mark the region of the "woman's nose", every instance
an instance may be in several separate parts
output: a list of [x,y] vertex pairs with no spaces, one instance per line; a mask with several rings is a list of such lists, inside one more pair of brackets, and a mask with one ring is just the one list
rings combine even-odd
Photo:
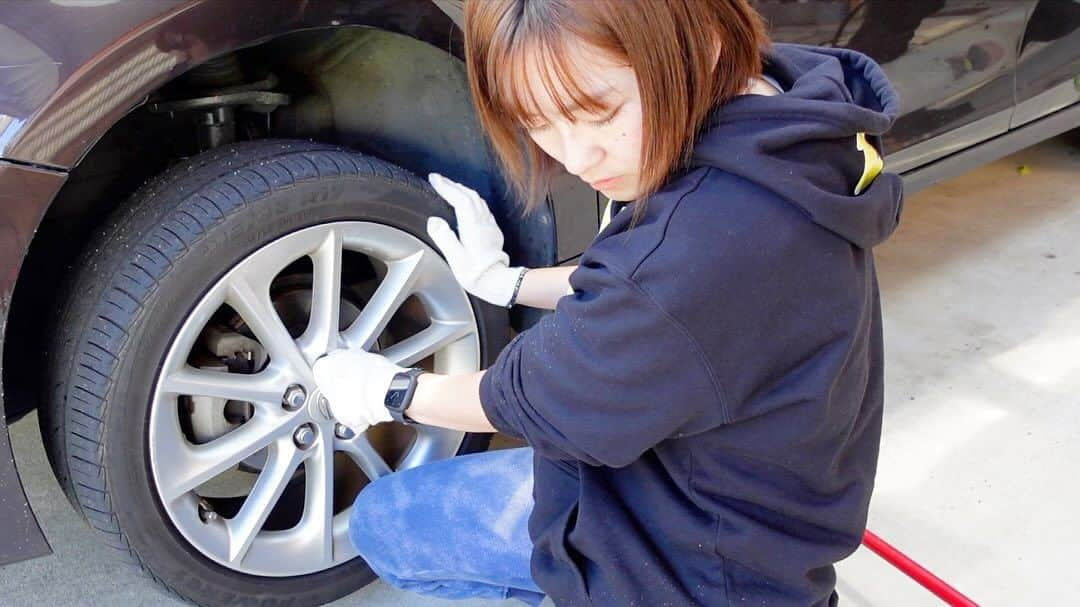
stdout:
[[591,167],[596,165],[604,155],[600,147],[589,141],[567,138],[564,147],[564,167],[566,171],[579,177],[596,177],[589,174]]

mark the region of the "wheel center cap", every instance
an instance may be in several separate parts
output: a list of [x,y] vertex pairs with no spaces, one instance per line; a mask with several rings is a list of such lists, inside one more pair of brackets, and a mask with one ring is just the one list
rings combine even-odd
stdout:
[[334,419],[329,407],[329,403],[326,397],[316,388],[310,396],[307,403],[308,410],[311,417],[320,421],[333,421]]

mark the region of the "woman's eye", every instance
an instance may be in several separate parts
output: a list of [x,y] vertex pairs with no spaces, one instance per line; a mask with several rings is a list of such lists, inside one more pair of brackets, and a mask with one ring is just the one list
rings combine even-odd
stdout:
[[[546,123],[534,123],[526,122],[521,125],[527,132],[532,133],[542,132],[550,127],[550,124]],[[595,121],[589,121],[589,123],[598,126],[606,126],[612,123],[621,109],[621,106],[615,109],[612,113],[605,118]]]
[[605,126],[611,124],[621,108],[618,108],[607,117],[601,120],[591,122],[597,126]]

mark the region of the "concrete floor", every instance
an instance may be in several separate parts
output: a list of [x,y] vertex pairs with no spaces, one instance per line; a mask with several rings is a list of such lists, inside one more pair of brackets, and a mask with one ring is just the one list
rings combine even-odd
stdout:
[[[884,301],[887,389],[882,453],[868,527],[983,605],[1068,605],[1080,595],[1080,579],[1072,570],[1080,540],[1075,510],[1080,491],[1073,482],[1080,452],[1080,152],[1058,139],[1031,148],[910,197],[898,234],[876,250]],[[926,592],[863,549],[838,566],[841,595],[848,605],[934,605]]]
[[[1058,139],[1034,147],[908,198],[900,231],[877,250],[885,313],[887,384],[885,434],[868,527],[984,605],[1065,605],[1080,595],[1080,579],[1070,567],[1080,539],[1072,508],[1080,499],[1080,489],[1071,483],[1080,455],[1080,246],[1080,154]],[[13,442],[28,494],[56,554],[0,569],[0,606],[81,605],[182,605],[118,562],[71,510],[47,468],[33,415],[12,426]],[[859,606],[928,606],[942,603],[863,548],[838,566],[841,604]],[[376,583],[333,604],[378,607],[518,607],[518,602],[429,600]],[[1030,167],[1030,174],[1020,175],[1019,165]]]

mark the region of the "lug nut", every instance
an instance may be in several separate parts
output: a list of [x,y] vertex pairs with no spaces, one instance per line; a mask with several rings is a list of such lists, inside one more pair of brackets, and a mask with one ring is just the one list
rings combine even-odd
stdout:
[[335,436],[340,439],[344,440],[348,440],[355,437],[355,433],[351,429],[339,423],[335,425]]
[[203,523],[209,523],[218,520],[219,516],[217,512],[215,512],[209,504],[203,500],[200,500],[198,507],[198,516]]
[[285,392],[283,396],[282,403],[283,408],[289,411],[295,411],[301,408],[304,404],[306,400],[306,393],[303,387],[293,383]]
[[315,428],[310,424],[305,424],[296,429],[293,436],[295,445],[300,449],[307,449],[314,445],[316,437]]

